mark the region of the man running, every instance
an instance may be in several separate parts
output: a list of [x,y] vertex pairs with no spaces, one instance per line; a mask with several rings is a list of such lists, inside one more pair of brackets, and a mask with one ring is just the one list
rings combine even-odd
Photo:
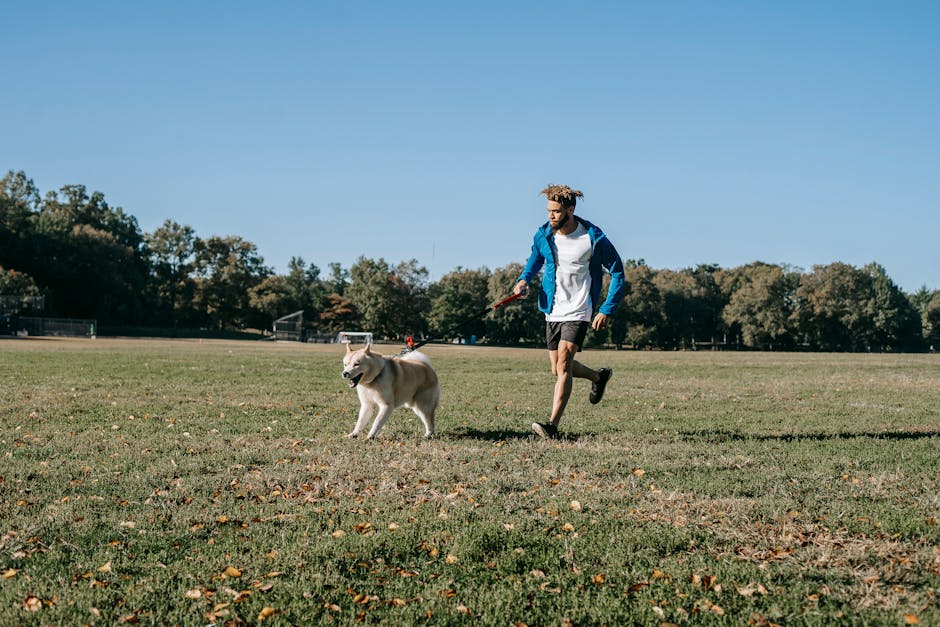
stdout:
[[[532,430],[542,438],[555,438],[558,433],[558,426],[571,393],[573,377],[592,380],[589,402],[596,404],[601,400],[612,373],[610,368],[591,369],[573,358],[582,347],[589,324],[596,332],[606,329],[612,315],[624,294],[624,270],[621,259],[614,246],[599,227],[586,220],[574,215],[577,199],[583,197],[583,193],[568,186],[550,184],[540,192],[547,197],[548,221],[536,231],[529,259],[513,290],[513,294],[527,295],[528,284],[544,265],[545,270],[538,299],[538,307],[546,315],[546,338],[552,372],[557,377],[554,391],[552,411],[548,423],[533,422]],[[605,270],[610,273],[611,279],[606,298],[601,303],[602,274]]]

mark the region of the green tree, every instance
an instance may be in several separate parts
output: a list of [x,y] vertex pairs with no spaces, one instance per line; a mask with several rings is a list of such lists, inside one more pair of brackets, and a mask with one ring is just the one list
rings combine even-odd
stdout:
[[661,342],[663,346],[673,348],[689,346],[694,339],[695,331],[695,310],[694,299],[697,286],[694,278],[689,271],[658,270],[653,276],[653,282],[654,286],[661,296],[663,308],[663,320]]
[[384,259],[373,260],[360,256],[350,269],[351,282],[345,290],[345,294],[350,300],[360,316],[360,322],[363,328],[380,337],[396,337],[402,331],[396,326],[400,315],[395,310],[398,305],[396,287],[392,277],[392,269]]
[[[487,342],[495,344],[516,344],[520,342],[544,342],[545,334],[545,323],[544,314],[539,311],[536,305],[537,297],[540,287],[540,276],[535,276],[529,286],[529,298],[520,299],[502,307],[485,318]],[[492,304],[501,301],[510,295],[524,267],[521,263],[512,263],[492,271],[488,279],[487,304]]]
[[268,322],[262,328],[268,328],[273,321],[297,310],[294,304],[294,296],[286,277],[279,275],[272,275],[265,278],[248,290],[249,306],[259,314],[259,319]]
[[722,312],[722,318],[733,331],[740,332],[743,343],[747,346],[759,348],[780,348],[792,345],[792,336],[789,324],[792,310],[794,279],[787,275],[781,266],[759,262],[755,262],[723,273],[719,281],[722,289],[728,296],[728,302]]
[[0,265],[0,313],[19,313],[30,310],[41,310],[42,294],[32,277],[24,273],[13,270],[8,270]]
[[931,297],[925,305],[922,314],[923,336],[927,345],[931,351],[940,350],[940,290],[937,290],[932,293]]
[[255,245],[237,236],[197,239],[195,243],[196,283],[195,304],[208,323],[214,328],[244,328],[250,325],[265,327],[269,323],[252,312],[250,305],[250,290],[272,274],[271,268],[266,267]]
[[940,290],[931,291],[924,285],[914,293],[910,295],[910,299],[919,316],[921,324],[921,335],[923,342],[926,347],[940,348]]
[[25,271],[31,267],[30,260],[34,257],[36,242],[34,235],[33,219],[40,205],[39,192],[32,180],[27,177],[24,172],[9,171],[0,181],[0,265]]
[[329,276],[325,282],[325,288],[327,292],[343,296],[348,285],[351,279],[349,270],[342,267],[340,263],[336,262],[332,262],[328,264],[329,272]]
[[150,264],[152,294],[161,313],[161,322],[169,321],[174,328],[178,326],[181,319],[192,319],[192,303],[195,285],[192,274],[195,268],[195,233],[191,226],[183,226],[168,218],[162,226],[144,237]]
[[866,350],[874,336],[874,326],[866,306],[871,294],[871,279],[866,273],[848,264],[836,262],[831,264],[814,266],[812,272],[802,275],[795,297],[792,317],[801,341],[813,349],[842,351]]
[[350,299],[335,293],[325,295],[325,303],[319,317],[321,331],[325,331],[333,334],[343,331],[359,331],[363,329],[359,315]]
[[871,321],[871,334],[868,340],[871,347],[881,350],[913,349],[920,348],[922,344],[920,316],[909,298],[889,277],[884,267],[872,261],[861,270],[869,277],[871,284],[871,293],[867,302],[867,316]]
[[122,208],[110,208],[100,191],[89,195],[83,185],[69,185],[47,194],[35,219],[35,252],[28,272],[52,292],[53,308],[58,315],[96,318],[103,322],[137,323],[142,320],[145,288],[147,280],[147,262],[143,248],[143,238],[135,218],[125,213]]
[[486,332],[487,322],[481,317],[463,324],[459,329],[454,329],[489,305],[488,295],[490,271],[484,267],[477,270],[459,268],[443,276],[430,290],[430,311],[428,317],[430,332],[436,336],[453,331],[457,337],[467,338],[472,335],[482,337]]
[[291,311],[304,310],[306,319],[317,319],[323,306],[324,291],[323,284],[320,279],[320,269],[314,263],[307,266],[305,261],[299,257],[291,257],[288,266],[288,272],[285,279],[289,294]]
[[351,281],[345,292],[359,313],[361,326],[381,337],[397,338],[421,333],[424,329],[424,322],[428,307],[427,288],[427,271],[414,260],[403,262],[392,268],[384,259],[374,260],[360,257],[350,269]]
[[392,337],[402,338],[406,335],[421,335],[427,331],[427,318],[430,307],[428,270],[412,259],[400,263],[395,266],[392,273],[392,281],[395,288],[395,296],[397,304],[397,315],[393,323],[397,333],[393,333]]
[[619,349],[625,343],[638,347],[658,346],[664,333],[664,301],[654,279],[655,273],[642,261],[627,260],[625,264],[625,280],[629,288],[615,315],[611,328],[611,340]]

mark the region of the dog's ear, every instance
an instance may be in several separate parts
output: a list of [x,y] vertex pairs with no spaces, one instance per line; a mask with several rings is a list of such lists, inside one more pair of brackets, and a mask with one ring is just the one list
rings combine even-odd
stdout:
[[352,352],[351,345],[350,341],[349,343],[348,341],[346,344],[346,352],[348,353]]
[[371,343],[367,343],[364,348],[365,354],[371,354],[371,348],[372,344]]

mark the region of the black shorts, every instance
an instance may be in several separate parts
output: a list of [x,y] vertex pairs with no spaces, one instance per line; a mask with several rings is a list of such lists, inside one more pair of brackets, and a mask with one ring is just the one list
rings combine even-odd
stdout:
[[546,339],[548,350],[552,351],[557,350],[561,340],[567,341],[577,345],[580,352],[589,326],[587,321],[568,321],[558,322],[546,321]]

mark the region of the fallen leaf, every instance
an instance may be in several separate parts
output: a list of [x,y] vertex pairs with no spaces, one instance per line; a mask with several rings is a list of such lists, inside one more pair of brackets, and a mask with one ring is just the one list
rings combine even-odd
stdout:
[[19,571],[15,569],[11,568],[10,568],[3,572],[2,577],[5,579],[10,579],[14,577]]
[[448,554],[445,559],[446,564],[455,564],[459,561],[457,557],[456,556],[452,554]]
[[185,598],[194,600],[201,598],[203,592],[199,589],[192,589],[185,592],[184,595]]
[[919,620],[917,616],[912,614],[904,614],[905,625],[919,625]]
[[25,610],[29,612],[35,612],[39,611],[42,607],[42,603],[40,599],[31,595],[27,596],[22,605]]
[[569,503],[569,508],[573,511],[577,512],[581,512],[582,510],[582,506],[580,502],[576,500],[574,500]]
[[257,620],[260,622],[275,615],[278,611],[274,608],[269,606],[265,606],[259,613]]
[[592,576],[592,583],[599,585],[604,584],[606,577],[605,573],[599,573]]
[[645,476],[646,472],[646,471],[641,468],[635,468],[631,471],[633,475],[639,477]]
[[232,566],[228,566],[223,573],[228,577],[237,578],[241,577],[242,571]]
[[346,535],[344,530],[339,529],[337,530],[336,530],[331,534],[333,538],[340,538]]
[[98,568],[97,571],[100,573],[112,573],[112,565],[110,559],[108,562]]

